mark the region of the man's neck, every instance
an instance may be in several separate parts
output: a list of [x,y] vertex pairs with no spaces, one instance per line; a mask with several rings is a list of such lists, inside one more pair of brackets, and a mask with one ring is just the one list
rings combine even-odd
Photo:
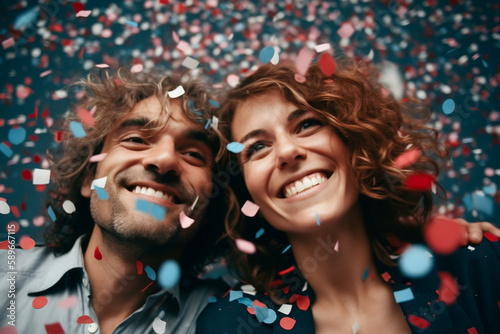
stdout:
[[99,320],[99,325],[102,333],[110,333],[125,319],[144,304],[148,296],[160,290],[160,288],[144,271],[139,275],[140,268],[150,267],[156,272],[160,264],[167,258],[174,258],[178,260],[177,256],[169,256],[168,252],[164,252],[161,256],[151,254],[145,255],[144,251],[136,247],[123,247],[118,243],[114,243],[104,236],[100,228],[95,226],[84,254],[84,262],[91,286],[91,304]]

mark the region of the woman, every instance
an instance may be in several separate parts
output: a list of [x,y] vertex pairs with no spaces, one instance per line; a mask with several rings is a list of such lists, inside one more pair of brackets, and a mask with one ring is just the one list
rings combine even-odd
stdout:
[[[261,208],[257,217],[225,222],[228,235],[234,241],[233,260],[241,277],[262,292],[254,296],[234,292],[207,308],[198,321],[198,333],[273,333],[284,332],[307,333],[445,333],[500,332],[499,244],[483,242],[475,252],[463,248],[451,256],[434,256],[437,270],[412,280],[402,276],[394,259],[403,244],[423,242],[423,230],[432,208],[432,186],[423,187],[421,182],[412,185],[409,176],[431,181],[438,172],[438,165],[428,154],[444,156],[445,150],[437,143],[436,132],[424,127],[431,111],[416,101],[399,103],[376,83],[373,73],[368,67],[355,67],[347,63],[338,64],[334,74],[325,75],[318,65],[312,65],[302,81],[292,64],[264,65],[229,93],[220,124],[228,140],[244,144],[244,150],[233,157],[240,166],[245,184],[235,177],[230,180],[241,204],[250,199]],[[241,247],[241,239],[253,242],[258,250],[254,253]],[[489,274],[470,272],[470,262],[477,271],[489,269]],[[409,158],[401,164],[400,156]],[[409,147],[414,151],[410,159]]]

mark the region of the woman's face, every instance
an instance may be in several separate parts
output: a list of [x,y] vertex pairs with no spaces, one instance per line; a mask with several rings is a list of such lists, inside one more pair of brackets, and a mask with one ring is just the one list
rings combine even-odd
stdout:
[[295,105],[285,100],[278,90],[272,91],[249,98],[238,106],[235,112],[231,128],[233,140],[245,144],[245,149],[239,155],[239,161],[242,167],[245,182],[254,202],[260,206],[260,211],[271,225],[284,232],[298,233],[311,231],[318,228],[316,214],[322,226],[326,223],[344,218],[358,200],[358,190],[353,180],[346,147],[333,128],[315,113],[298,109]]

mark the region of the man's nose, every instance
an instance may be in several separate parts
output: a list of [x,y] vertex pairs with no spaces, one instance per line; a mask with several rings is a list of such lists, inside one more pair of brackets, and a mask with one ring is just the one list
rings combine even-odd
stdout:
[[295,164],[301,160],[305,159],[307,155],[307,151],[297,143],[294,139],[287,135],[282,135],[276,139],[276,168],[281,169],[285,168],[286,166],[290,166]]
[[175,145],[172,139],[168,138],[163,138],[155,143],[148,151],[142,162],[145,169],[155,169],[159,174],[163,174],[172,173],[179,176],[180,168],[180,162]]

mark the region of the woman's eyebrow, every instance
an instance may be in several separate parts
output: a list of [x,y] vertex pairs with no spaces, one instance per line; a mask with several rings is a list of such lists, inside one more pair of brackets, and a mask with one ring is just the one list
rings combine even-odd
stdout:
[[293,111],[288,115],[287,120],[288,122],[293,121],[293,120],[298,118],[308,112],[305,110],[297,109]]
[[242,138],[241,138],[239,142],[242,143],[243,143],[254,137],[256,137],[260,136],[265,133],[265,130],[261,129],[255,129],[257,130],[253,130],[248,133]]

